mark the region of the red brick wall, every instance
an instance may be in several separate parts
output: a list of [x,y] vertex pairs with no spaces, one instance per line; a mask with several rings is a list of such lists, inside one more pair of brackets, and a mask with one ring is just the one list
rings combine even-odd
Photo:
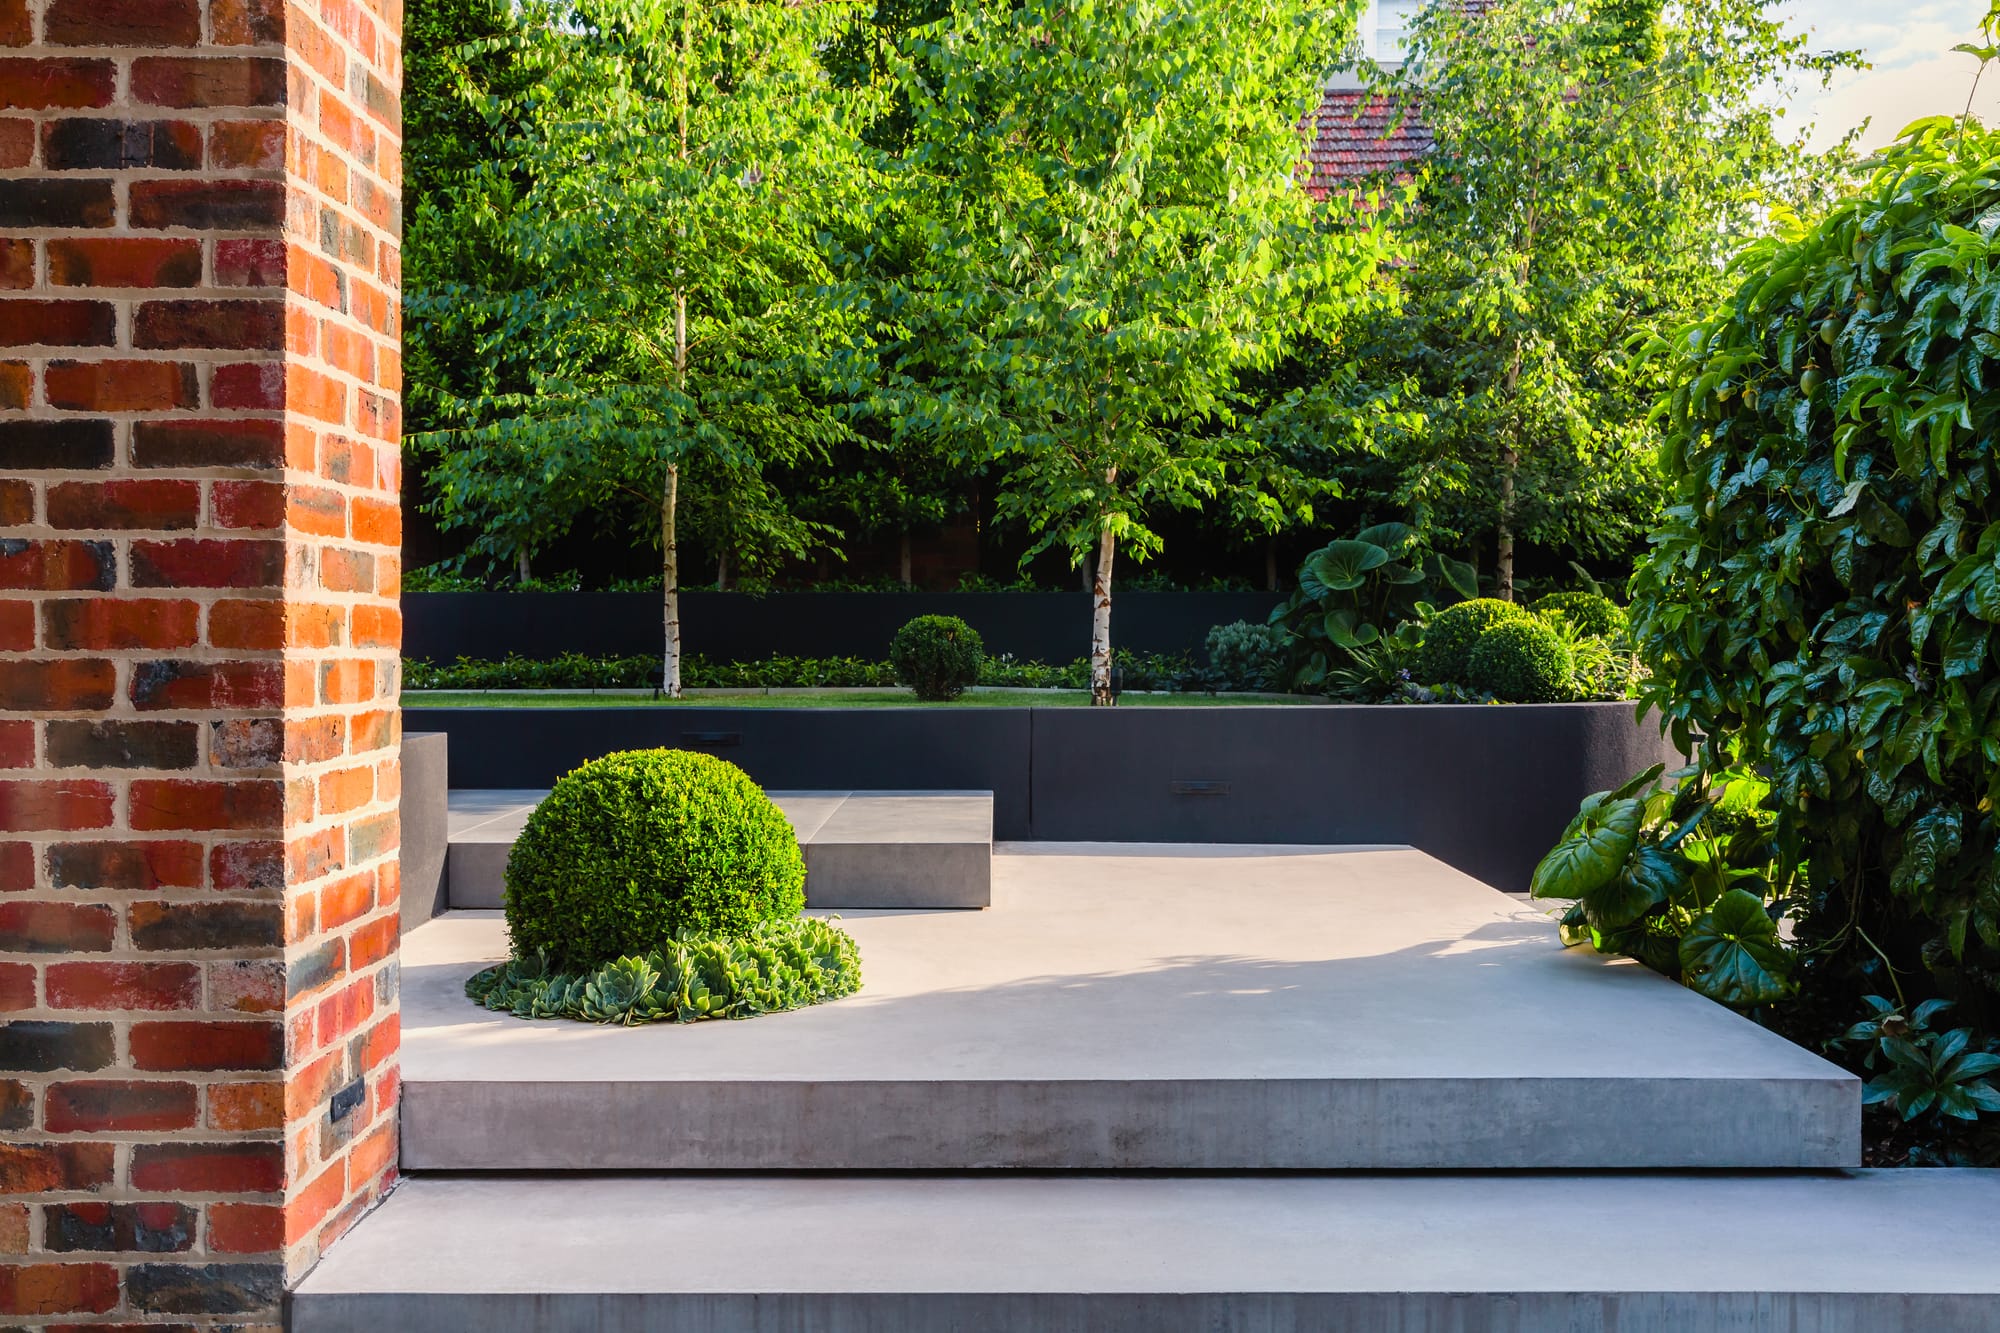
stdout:
[[399,576],[397,251],[399,0],[0,0],[0,1323],[275,1325],[281,1292],[395,1177]]

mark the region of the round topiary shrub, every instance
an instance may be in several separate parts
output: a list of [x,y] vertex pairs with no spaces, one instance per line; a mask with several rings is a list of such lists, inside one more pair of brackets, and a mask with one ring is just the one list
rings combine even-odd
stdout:
[[1468,654],[1465,683],[1500,699],[1520,703],[1558,702],[1570,697],[1574,663],[1569,649],[1548,625],[1530,616],[1504,618],[1482,633]]
[[891,643],[890,660],[898,683],[913,689],[920,700],[949,702],[977,683],[984,660],[983,643],[978,633],[958,617],[928,615],[915,618],[899,630]]
[[1583,634],[1601,637],[1611,637],[1623,634],[1629,619],[1626,610],[1602,595],[1583,591],[1548,594],[1532,603],[1529,610],[1541,616],[1557,615],[1561,617]]
[[1452,605],[1435,615],[1426,626],[1423,646],[1418,659],[1419,671],[1424,682],[1432,684],[1470,684],[1467,674],[1469,657],[1474,645],[1489,628],[1502,622],[1528,620],[1531,614],[1516,604],[1492,598],[1475,598]]
[[505,872],[507,923],[517,957],[541,956],[556,968],[583,969],[658,949],[682,932],[747,933],[762,923],[795,919],[804,907],[804,863],[793,829],[783,813],[740,768],[711,756],[674,749],[615,752],[564,775],[533,813],[513,847]]

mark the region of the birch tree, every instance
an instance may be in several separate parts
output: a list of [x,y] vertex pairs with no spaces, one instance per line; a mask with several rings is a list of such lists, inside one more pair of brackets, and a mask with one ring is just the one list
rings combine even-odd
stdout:
[[914,256],[905,275],[883,280],[865,304],[886,325],[875,404],[904,432],[944,440],[997,465],[999,514],[1027,526],[1035,540],[1027,559],[1053,548],[1090,567],[1092,703],[1112,703],[1112,587],[1119,551],[1142,560],[1162,549],[1148,512],[1204,506],[1261,469],[1230,466],[1257,445],[1236,423],[1240,373],[1272,363],[1291,339],[1322,331],[1370,288],[1383,244],[1358,222],[1358,200],[1318,209],[1304,187],[1303,115],[1317,104],[1323,76],[1353,35],[1353,6],[1310,0],[964,0],[951,15],[909,33],[893,56],[904,139],[883,167],[895,186],[878,205]]
[[[663,560],[662,671],[666,694],[680,695],[680,532],[690,479],[716,477],[715,504],[738,506],[715,526],[745,525],[740,506],[777,493],[756,483],[766,468],[818,453],[847,436],[816,381],[825,346],[839,336],[816,232],[832,213],[852,204],[859,164],[839,111],[854,95],[836,91],[815,55],[839,23],[839,7],[768,0],[578,0],[530,7],[518,33],[520,62],[536,79],[509,115],[521,127],[496,171],[532,182],[505,224],[507,240],[539,284],[508,296],[500,312],[478,311],[488,348],[530,349],[534,389],[460,404],[471,423],[433,437],[447,448],[431,475],[441,513],[532,521],[543,494],[589,510],[604,528],[644,513]],[[758,527],[780,545],[803,542],[812,526],[775,517]]]

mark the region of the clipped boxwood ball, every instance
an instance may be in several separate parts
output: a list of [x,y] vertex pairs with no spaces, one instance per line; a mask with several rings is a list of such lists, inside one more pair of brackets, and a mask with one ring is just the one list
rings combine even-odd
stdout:
[[1421,678],[1429,684],[1472,684],[1467,675],[1469,656],[1474,645],[1490,627],[1503,622],[1529,620],[1531,614],[1516,604],[1493,598],[1477,598],[1455,604],[1434,615],[1426,627],[1419,663]]
[[590,762],[565,775],[530,816],[505,866],[505,913],[517,957],[545,953],[554,966],[575,970],[657,950],[684,928],[707,932],[744,932],[762,922],[793,919],[803,910],[805,867],[794,831],[783,813],[740,768],[716,757],[687,751],[659,749],[618,752]]
[[985,659],[981,637],[961,618],[929,614],[912,620],[898,631],[891,644],[890,659],[897,682],[913,689],[919,699],[929,701],[949,701],[977,682]]
[[1549,594],[1533,602],[1530,608],[1537,615],[1558,615],[1584,634],[1601,637],[1610,637],[1624,633],[1628,622],[1627,611],[1609,599],[1598,594],[1582,591]]
[[1557,702],[1570,697],[1574,664],[1568,648],[1548,625],[1532,617],[1501,620],[1479,636],[1468,656],[1466,684],[1503,700],[1520,703]]

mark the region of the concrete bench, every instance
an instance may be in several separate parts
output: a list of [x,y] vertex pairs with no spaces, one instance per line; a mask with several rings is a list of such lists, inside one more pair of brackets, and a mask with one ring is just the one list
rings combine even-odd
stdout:
[[[988,907],[991,893],[992,793],[964,791],[769,792],[794,826],[806,859],[808,906],[832,910],[966,908]],[[517,789],[457,789],[450,794],[446,883],[451,908],[488,909],[504,905],[504,870],[512,845],[545,791]]]

